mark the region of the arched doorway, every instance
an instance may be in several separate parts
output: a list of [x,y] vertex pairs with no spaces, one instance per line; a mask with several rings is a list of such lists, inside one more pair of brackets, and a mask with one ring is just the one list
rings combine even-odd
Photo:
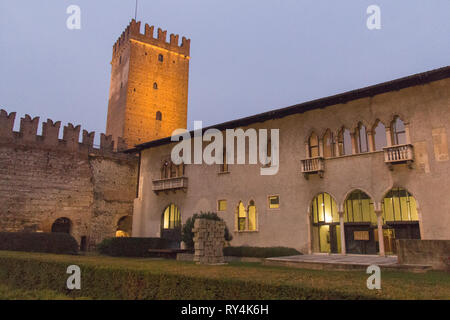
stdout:
[[349,194],[344,204],[344,223],[346,246],[346,253],[359,254],[377,254],[378,250],[377,223],[377,217],[374,208],[374,204],[371,198],[364,192],[360,190],[355,190]]
[[70,219],[63,217],[56,219],[55,221],[52,225],[51,230],[51,232],[58,233],[65,233],[70,234],[71,232],[72,227],[72,223]]
[[312,247],[312,252],[331,253],[340,253],[341,251],[340,230],[338,208],[334,199],[327,193],[321,193],[314,198],[311,204],[311,208],[310,213],[311,213]]
[[131,236],[132,224],[132,217],[130,216],[124,216],[120,218],[117,224],[116,234],[114,235],[117,237],[129,237]]
[[181,241],[181,216],[179,208],[173,204],[168,205],[163,212],[161,219],[161,238],[173,240],[177,241]]
[[400,239],[420,239],[420,233],[419,220],[416,201],[414,197],[406,189],[400,188],[392,188],[385,196],[382,203],[383,217],[383,234],[385,250],[385,254],[396,254],[396,249],[395,240]]

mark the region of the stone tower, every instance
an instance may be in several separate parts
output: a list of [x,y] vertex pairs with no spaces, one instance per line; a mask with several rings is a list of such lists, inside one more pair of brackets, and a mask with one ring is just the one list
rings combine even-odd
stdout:
[[144,34],[140,34],[140,23],[133,19],[129,25],[114,45],[113,50],[110,88],[107,120],[106,135],[113,135],[113,140],[117,142],[117,137],[123,137],[127,146],[131,148],[135,145],[170,136],[175,129],[187,127],[188,81],[190,53],[190,40],[183,37],[179,45],[179,35],[170,34],[170,41],[166,42],[167,31],[158,29],[156,39],[154,35],[154,27],[146,24]]

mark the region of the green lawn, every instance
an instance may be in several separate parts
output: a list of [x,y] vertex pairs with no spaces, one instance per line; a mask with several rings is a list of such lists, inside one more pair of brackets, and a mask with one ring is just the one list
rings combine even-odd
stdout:
[[[367,290],[366,281],[369,275],[362,271],[325,271],[266,266],[256,263],[233,263],[222,266],[207,266],[171,260],[159,260],[139,258],[118,258],[99,256],[76,256],[0,251],[0,299],[59,299],[66,298],[70,295],[78,298],[87,297],[95,299],[319,299],[450,299],[450,274],[434,271],[422,274],[403,272],[381,271],[381,290]],[[64,270],[71,264],[80,265],[82,272],[82,289],[74,294],[65,289],[65,282],[68,276]]]

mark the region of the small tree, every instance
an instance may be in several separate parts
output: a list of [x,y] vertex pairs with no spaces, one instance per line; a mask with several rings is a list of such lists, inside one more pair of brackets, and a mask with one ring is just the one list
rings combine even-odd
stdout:
[[[182,241],[184,242],[187,249],[194,249],[194,240],[193,242],[194,235],[193,231],[194,225],[196,219],[207,219],[217,221],[223,221],[223,219],[219,217],[216,213],[212,212],[201,212],[200,214],[196,213],[192,217],[188,218],[186,222],[182,228]],[[225,224],[225,228],[224,241],[231,241],[233,237],[230,233],[228,228]]]

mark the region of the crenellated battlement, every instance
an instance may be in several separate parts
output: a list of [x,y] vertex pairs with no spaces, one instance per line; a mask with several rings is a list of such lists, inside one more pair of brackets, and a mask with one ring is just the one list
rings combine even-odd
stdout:
[[167,43],[167,30],[157,29],[157,34],[155,39],[154,32],[155,27],[145,24],[144,33],[140,33],[141,21],[137,22],[133,19],[115,43],[113,47],[113,59],[118,56],[119,56],[123,48],[128,44],[130,39],[139,41],[165,49],[182,55],[189,56],[190,54],[190,39],[183,37],[180,44],[179,42],[179,35],[170,34],[170,41]]
[[82,142],[79,141],[80,137],[81,126],[70,123],[63,127],[63,139],[59,139],[59,134],[61,125],[61,121],[54,121],[50,119],[42,123],[42,134],[38,136],[39,117],[32,118],[29,114],[20,119],[20,129],[18,132],[14,131],[14,126],[16,113],[12,112],[8,114],[5,110],[0,109],[0,145],[8,145],[34,147],[38,148],[94,155],[105,155],[121,157],[125,158],[129,156],[119,152],[127,149],[123,139],[120,137],[115,145],[111,135],[107,136],[102,133],[100,137],[100,148],[94,147],[95,132],[82,131]]

